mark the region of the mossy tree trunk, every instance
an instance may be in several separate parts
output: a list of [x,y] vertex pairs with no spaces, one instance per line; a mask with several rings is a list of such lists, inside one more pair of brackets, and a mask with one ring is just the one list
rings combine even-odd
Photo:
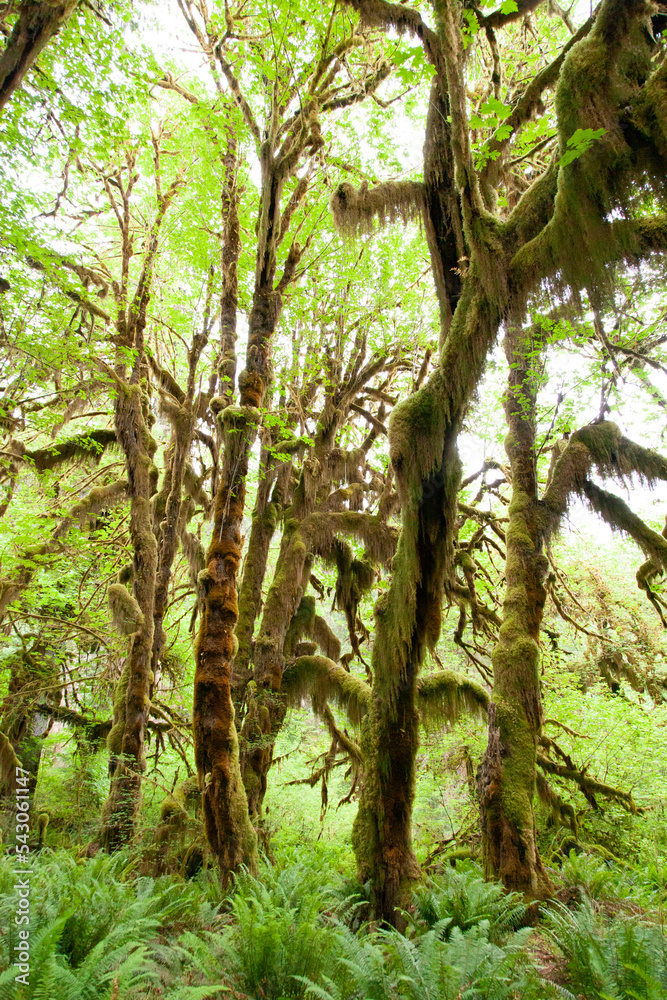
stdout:
[[[366,358],[366,341],[355,345],[345,371],[341,349],[326,358],[329,388],[319,417],[312,454],[304,460],[291,505],[285,515],[282,539],[273,580],[268,594],[253,651],[253,669],[254,692],[250,699],[242,733],[242,771],[251,815],[257,826],[261,827],[261,810],[273,757],[273,747],[286,713],[286,702],[281,693],[282,674],[285,664],[285,640],[292,620],[296,616],[309,583],[313,555],[331,555],[337,531],[328,516],[333,502],[330,493],[335,465],[331,459],[337,432],[343,426],[351,404],[367,383],[382,370],[391,370],[391,359]],[[369,434],[364,445],[369,449],[375,438],[375,434]],[[359,513],[358,519],[367,519],[369,515]]]
[[196,766],[203,793],[204,816],[208,841],[218,861],[223,879],[244,864],[254,869],[257,862],[256,837],[248,816],[247,803],[240,770],[238,744],[231,693],[231,663],[234,653],[234,629],[238,616],[236,581],[241,557],[241,530],[245,500],[245,487],[251,443],[259,420],[258,408],[247,406],[229,407],[221,413],[226,432],[224,458],[216,498],[212,540],[207,554],[206,569],[200,576],[203,591],[202,612],[195,654],[196,660],[193,720]]
[[488,745],[478,776],[484,870],[487,877],[501,879],[506,888],[538,900],[552,894],[552,885],[541,861],[537,847],[533,802],[535,793],[537,748],[542,719],[539,668],[539,635],[546,595],[545,583],[549,564],[543,550],[544,526],[538,500],[535,442],[535,389],[531,372],[535,364],[530,331],[512,330],[504,342],[510,369],[509,383],[504,402],[508,428],[505,444],[512,472],[512,492],[506,536],[506,588],[499,639],[492,656],[494,680],[489,713]]
[[239,761],[239,747],[232,700],[231,673],[235,647],[234,631],[238,618],[237,579],[241,559],[242,525],[245,507],[246,483],[250,454],[260,420],[259,407],[263,401],[268,383],[268,338],[253,336],[254,351],[249,348],[246,368],[239,378],[240,406],[233,407],[236,361],[235,348],[237,315],[238,263],[240,248],[239,199],[237,184],[238,164],[235,137],[229,133],[224,164],[226,178],[222,203],[224,234],[222,251],[221,338],[217,380],[220,394],[211,403],[217,413],[222,452],[222,466],[217,478],[212,537],[206,558],[206,568],[198,577],[203,593],[199,634],[196,642],[193,717],[195,761],[202,794],[207,839],[217,859],[223,881],[242,865],[257,868],[256,835],[249,820]]
[[[445,300],[455,297],[456,290],[442,286],[443,263],[456,243],[457,226],[452,227],[453,244],[444,230],[446,251],[433,267],[445,332],[438,369],[420,391],[394,409],[390,426],[391,456],[402,506],[402,530],[390,587],[379,610],[373,659],[375,714],[386,713],[381,738],[369,735],[370,757],[355,830],[355,844],[361,875],[371,879],[376,914],[391,922],[415,868],[406,821],[399,852],[384,827],[395,795],[411,807],[413,766],[400,760],[390,774],[386,740],[400,739],[400,721],[409,717],[414,688],[410,678],[419,665],[424,645],[438,638],[442,593],[451,574],[458,479],[456,436],[502,319],[522,315],[530,293],[545,279],[559,274],[575,295],[582,288],[604,289],[610,261],[640,259],[664,245],[664,218],[634,217],[624,204],[617,221],[608,221],[621,203],[619,165],[623,163],[623,188],[627,192],[649,176],[643,163],[656,161],[656,128],[640,133],[625,127],[626,117],[649,73],[653,44],[645,27],[646,7],[642,0],[604,0],[579,37],[566,45],[560,58],[531,81],[511,114],[512,130],[491,138],[492,162],[505,149],[513,132],[530,119],[544,88],[557,86],[556,104],[562,153],[576,129],[605,125],[605,139],[570,164],[560,165],[555,157],[504,218],[495,214],[494,167],[477,172],[472,161],[465,78],[466,55],[458,0],[433,0],[436,30],[428,26],[414,7],[380,0],[344,0],[361,15],[361,23],[416,35],[435,70],[434,83],[450,113],[439,147],[429,150],[432,195],[450,185],[458,201],[466,259],[458,261],[462,288],[450,324]],[[433,197],[426,198],[427,165],[424,184],[380,185],[358,191],[342,184],[333,200],[334,216],[346,231],[367,227],[373,219],[412,218],[418,213],[408,205],[411,197],[431,214],[426,226],[432,256],[438,250]],[[539,707],[534,690],[526,693],[526,726],[539,727]],[[522,15],[519,7],[512,13],[492,12],[485,26],[501,26]],[[657,198],[663,198],[664,169],[651,182]],[[404,877],[392,875],[393,859],[402,858]],[[385,890],[388,878],[399,889]],[[400,781],[406,786],[398,793],[393,786]],[[653,95],[651,116],[658,108]]]
[[[291,250],[281,282],[274,288],[277,248],[282,237],[280,207],[282,190],[288,175],[285,162],[272,161],[268,147],[263,154],[259,238],[253,300],[250,318],[245,370],[239,376],[240,406],[225,406],[219,411],[224,443],[223,465],[216,493],[213,534],[207,557],[207,568],[200,578],[204,593],[202,614],[196,649],[193,718],[196,766],[203,791],[204,813],[208,840],[218,860],[223,880],[242,864],[256,865],[256,836],[248,818],[247,801],[242,782],[231,685],[231,666],[234,654],[234,629],[238,620],[237,578],[241,557],[241,528],[245,507],[246,489],[245,485],[252,445],[260,422],[260,411],[271,379],[270,348],[281,310],[283,289],[292,279],[300,250]],[[231,330],[235,283],[229,274],[224,285],[223,319]],[[238,194],[235,190],[227,205],[227,213],[236,216],[237,222],[229,231],[238,239]],[[236,256],[229,259],[235,268]]]
[[[158,445],[149,430],[153,418],[146,394],[147,368],[144,336],[160,230],[168,210],[182,183],[180,175],[163,194],[160,185],[160,146],[155,144],[157,210],[147,237],[141,269],[134,294],[129,294],[129,272],[133,249],[130,220],[132,192],[138,178],[135,152],[127,151],[125,168],[119,168],[113,177],[121,200],[119,207],[106,177],[105,185],[110,202],[114,207],[121,234],[122,279],[112,285],[118,309],[116,324],[117,361],[113,371],[109,370],[115,385],[114,423],[117,440],[125,456],[130,504],[129,533],[133,551],[133,598],[138,611],[137,631],[130,638],[129,652],[117,694],[125,689],[124,708],[118,713],[114,704],[114,722],[122,723],[119,752],[113,755],[110,794],[103,808],[100,841],[109,852],[126,845],[133,835],[140,804],[142,775],[145,769],[144,743],[150,708],[153,650],[155,598],[158,554],[153,522],[151,499],[156,490],[158,473],[153,460]],[[134,361],[128,374],[128,349],[134,353]]]
[[157,565],[157,546],[153,528],[150,499],[155,487],[155,470],[152,459],[157,446],[146,425],[142,388],[138,381],[142,367],[137,363],[135,369],[136,381],[122,382],[118,387],[115,409],[115,420],[119,441],[125,453],[128,474],[130,505],[130,537],[133,549],[134,581],[134,597],[141,613],[139,628],[131,638],[126,669],[127,685],[125,695],[123,727],[119,755],[115,757],[110,794],[105,804],[102,819],[101,841],[106,850],[113,851],[125,845],[132,836],[140,804],[141,776],[145,769],[144,744],[150,705],[150,689],[153,676],[151,667],[153,646],[155,589]]
[[232,667],[232,695],[236,713],[239,718],[248,681],[252,678],[251,664],[254,632],[262,601],[262,589],[267,567],[269,550],[287,494],[288,481],[291,474],[291,463],[284,463],[276,474],[269,449],[263,447],[260,459],[260,477],[249,537],[242,581],[239,593],[239,614],[235,633],[238,644]]
[[153,614],[154,624],[152,659],[153,684],[157,678],[160,656],[164,647],[165,637],[163,624],[168,605],[168,596],[173,564],[179,541],[179,520],[181,516],[183,485],[187,459],[191,448],[196,418],[194,403],[196,371],[201,354],[207,344],[210,327],[210,300],[205,311],[203,332],[195,334],[188,355],[188,375],[186,391],[169,412],[172,428],[172,445],[170,449],[170,460],[165,482],[167,493],[163,520],[155,526],[157,536],[158,556]]
[[280,692],[284,662],[283,649],[285,638],[292,616],[296,612],[308,582],[311,561],[300,527],[300,521],[292,516],[285,525],[275,572],[262,617],[259,634],[255,640],[253,680],[255,687],[253,697],[248,700],[248,708],[243,728],[242,770],[249,810],[255,824],[259,826],[261,809],[267,785],[267,776],[271,766],[275,739],[284,718],[287,705]]

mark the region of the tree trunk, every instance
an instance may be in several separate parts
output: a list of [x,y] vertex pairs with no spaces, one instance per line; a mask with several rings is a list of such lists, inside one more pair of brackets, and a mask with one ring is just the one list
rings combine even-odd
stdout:
[[545,580],[549,564],[543,552],[543,532],[538,504],[535,445],[535,393],[530,374],[534,359],[529,340],[531,331],[513,331],[505,341],[506,353],[511,367],[505,406],[508,425],[506,448],[512,471],[512,495],[506,539],[506,589],[499,640],[493,652],[494,683],[489,713],[489,735],[486,753],[478,774],[484,870],[487,878],[500,878],[507,889],[518,891],[531,898],[543,899],[552,893],[551,882],[544,869],[537,848],[533,803],[536,781],[536,757],[542,717],[539,671],[539,633],[546,596]]
[[[242,863],[256,865],[256,836],[248,818],[247,801],[241,777],[237,736],[231,692],[231,663],[234,653],[234,629],[238,619],[237,577],[241,556],[241,528],[245,505],[245,485],[251,449],[260,419],[260,412],[271,378],[270,347],[283,304],[281,291],[274,288],[277,246],[280,238],[280,200],[285,178],[272,160],[268,146],[263,150],[259,232],[253,301],[249,322],[246,366],[238,380],[240,407],[227,406],[230,388],[221,369],[220,419],[223,423],[225,444],[222,475],[217,488],[212,542],[207,555],[207,568],[200,578],[204,591],[203,610],[196,650],[193,716],[195,760],[203,793],[205,820],[208,840],[219,862],[223,880]],[[225,273],[222,308],[223,334],[221,362],[229,361],[226,378],[231,378],[235,324],[236,278]],[[239,229],[232,226],[233,217],[239,210],[236,190],[226,207],[229,238],[238,247]],[[223,252],[223,270],[235,269],[236,254],[230,253],[228,263]]]
[[227,432],[223,467],[216,500],[212,541],[207,554],[207,568],[200,577],[204,592],[202,615],[197,643],[193,719],[196,767],[203,792],[204,816],[209,843],[218,860],[223,880],[243,864],[255,868],[257,863],[256,836],[248,817],[247,803],[240,770],[238,744],[231,693],[231,664],[234,648],[234,628],[238,619],[237,577],[241,556],[241,529],[245,500],[245,484],[251,445],[259,418],[258,409],[248,406],[229,407],[221,414]]
[[[125,672],[126,688],[120,754],[113,762],[111,791],[102,812],[101,844],[109,851],[114,851],[127,844],[133,833],[140,804],[141,778],[146,766],[144,751],[145,732],[150,708],[150,692],[153,675],[151,669],[154,627],[154,609],[157,565],[157,545],[154,533],[150,498],[153,492],[155,473],[152,458],[157,446],[147,427],[143,407],[142,388],[138,381],[141,365],[137,362],[132,382],[119,382],[115,407],[115,423],[118,439],[125,454],[128,474],[128,491],[130,498],[130,534],[134,555],[134,596],[142,616],[138,630],[132,637]],[[145,322],[145,315],[138,321]]]
[[[398,685],[390,694],[385,688],[384,695],[378,680],[377,661],[373,660],[375,682],[369,715],[362,722],[361,749],[366,765],[358,811],[353,827],[352,844],[356,857],[359,880],[364,883],[370,881],[373,912],[376,918],[403,929],[404,924],[396,909],[407,905],[413,884],[420,876],[420,869],[412,845],[412,813],[415,791],[415,763],[419,740],[419,717],[416,704],[418,662],[416,656]],[[380,627],[383,611],[377,611],[375,627]]]
[[252,677],[251,663],[254,631],[261,606],[261,595],[267,566],[269,550],[283,504],[286,482],[291,472],[291,463],[285,463],[279,473],[276,483],[268,450],[262,449],[260,460],[260,479],[245,559],[243,576],[239,594],[239,616],[235,631],[238,647],[232,666],[232,698],[238,718],[244,701],[247,683]]
[[306,544],[300,530],[300,520],[290,519],[284,531],[273,580],[266,602],[254,650],[254,669],[253,676],[256,688],[253,698],[249,700],[247,713],[243,728],[242,770],[250,814],[255,824],[259,825],[262,805],[267,786],[267,777],[272,763],[274,742],[285,716],[287,705],[280,692],[284,662],[283,648],[287,631],[292,617],[298,607],[308,582],[310,567]]
[[18,16],[0,59],[0,109],[4,108],[12,94],[20,87],[26,74],[44,48],[73,13],[78,0],[64,0],[54,3],[25,1],[21,3]]
[[173,444],[168,472],[165,478],[165,489],[168,490],[164,510],[164,520],[154,526],[157,530],[158,560],[153,614],[154,622],[152,661],[153,683],[157,677],[160,656],[164,646],[165,638],[163,623],[168,604],[168,594],[173,562],[178,548],[179,534],[178,529],[182,506],[182,490],[187,459],[191,447],[195,421],[193,406],[196,370],[202,352],[208,342],[209,319],[207,302],[206,316],[204,322],[204,332],[196,334],[188,354],[188,378],[187,389],[182,401],[172,416]]

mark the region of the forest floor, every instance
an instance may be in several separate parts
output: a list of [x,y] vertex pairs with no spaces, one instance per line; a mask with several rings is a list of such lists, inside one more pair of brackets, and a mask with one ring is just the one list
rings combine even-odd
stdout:
[[[111,856],[95,850],[94,841],[107,782],[104,754],[88,762],[85,773],[62,733],[46,739],[34,811],[50,814],[44,849],[30,853],[29,923],[22,925],[16,858],[0,846],[0,1000],[299,1000],[552,1000],[667,1000],[667,938],[664,933],[667,875],[661,816],[654,810],[615,826],[628,850],[605,858],[601,848],[564,857],[553,847],[559,841],[542,816],[541,850],[555,886],[555,900],[542,907],[535,925],[522,899],[485,880],[475,859],[449,863],[440,839],[475,822],[476,812],[454,747],[427,733],[420,751],[420,779],[414,813],[415,845],[425,875],[405,913],[404,935],[369,921],[368,887],[358,883],[350,840],[356,802],[334,805],[348,791],[342,768],[330,774],[328,792],[330,808],[322,815],[320,789],[303,780],[328,744],[316,721],[305,710],[287,719],[265,805],[271,832],[271,859],[264,858],[256,875],[243,873],[223,889],[213,868],[191,849],[204,844],[201,820],[191,813],[186,827],[159,835],[163,798],[178,778],[179,763],[161,760],[160,772],[146,782],[139,834],[131,850]],[[28,930],[29,981],[17,983],[16,948],[26,943],[19,930]],[[613,816],[601,811],[600,830],[606,835]],[[476,733],[464,734],[469,745]]]
[[43,850],[30,861],[29,982],[16,983],[17,967],[9,965],[19,940],[15,917],[19,912],[14,858],[6,853],[0,862],[0,1000],[55,1000],[202,1000],[206,997],[263,1000],[314,997],[324,1000],[511,1000],[548,1000],[556,997],[609,1000],[640,997],[655,1000],[667,997],[667,941],[664,933],[665,871],[615,866],[591,855],[572,855],[552,871],[558,898],[542,909],[536,926],[526,926],[526,907],[520,898],[485,880],[474,861],[436,867],[414,893],[404,936],[368,921],[367,888],[357,882],[346,859],[334,845],[317,842],[279,849],[271,863],[265,858],[256,877],[245,872],[224,890],[212,869],[203,869],[189,879],[178,873],[145,874],[156,861],[136,852],[85,858],[75,850]]

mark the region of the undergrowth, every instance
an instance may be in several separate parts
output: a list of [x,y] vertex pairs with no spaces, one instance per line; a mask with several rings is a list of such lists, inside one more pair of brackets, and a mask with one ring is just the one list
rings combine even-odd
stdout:
[[257,876],[242,872],[228,891],[222,892],[213,871],[202,871],[190,882],[172,874],[154,878],[137,875],[137,861],[126,853],[80,860],[70,853],[44,851],[34,858],[31,880],[30,985],[16,983],[13,959],[16,936],[13,858],[0,856],[0,929],[0,1000],[236,1000],[295,1000],[312,997],[321,1000],[574,1000],[663,1000],[667,995],[667,948],[662,920],[664,862],[642,871],[611,865],[595,857],[570,855],[560,874],[561,894],[571,902],[547,905],[540,918],[540,941],[547,941],[557,974],[548,979],[535,957],[525,903],[515,894],[505,894],[499,885],[484,882],[479,866],[466,861],[419,886],[406,913],[406,934],[367,922],[367,887],[355,885],[334,851],[318,850],[290,850],[273,864],[264,859]]

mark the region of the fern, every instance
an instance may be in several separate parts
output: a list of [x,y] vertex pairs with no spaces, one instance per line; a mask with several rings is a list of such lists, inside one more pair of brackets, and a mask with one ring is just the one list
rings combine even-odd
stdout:
[[438,924],[419,938],[411,940],[392,930],[378,931],[360,939],[346,928],[339,928],[338,944],[341,954],[331,978],[322,977],[321,983],[307,983],[307,992],[320,1000],[395,1000],[399,996],[408,1000],[508,1000],[520,996],[524,1000],[547,1000],[558,995],[551,985],[540,980],[528,966],[524,948],[529,928],[514,935],[511,942],[502,947],[489,941],[489,921],[482,921],[466,932],[454,927],[447,942],[442,939],[442,927]]
[[325,967],[335,942],[335,931],[323,921],[320,914],[330,900],[329,890],[318,887],[313,869],[298,863],[277,871],[264,865],[263,881],[245,873],[237,879],[237,890],[231,902],[231,911],[235,919],[234,925],[226,928],[221,936],[221,948],[227,964],[242,990],[270,998],[295,997],[302,996],[305,988],[301,976],[315,982]]
[[667,942],[661,927],[644,923],[636,919],[618,916],[611,925],[595,911],[587,899],[575,912],[571,912],[561,905],[555,905],[547,915],[546,922],[552,940],[566,958],[568,974],[575,989],[594,1000],[623,1000],[630,998],[645,1000],[663,1000],[667,993]]
[[478,866],[463,871],[449,869],[415,893],[415,910],[419,923],[429,928],[439,924],[441,936],[446,940],[455,928],[465,931],[484,921],[488,922],[490,941],[501,944],[525,919],[526,907],[518,893],[506,893],[500,884],[485,881]]

